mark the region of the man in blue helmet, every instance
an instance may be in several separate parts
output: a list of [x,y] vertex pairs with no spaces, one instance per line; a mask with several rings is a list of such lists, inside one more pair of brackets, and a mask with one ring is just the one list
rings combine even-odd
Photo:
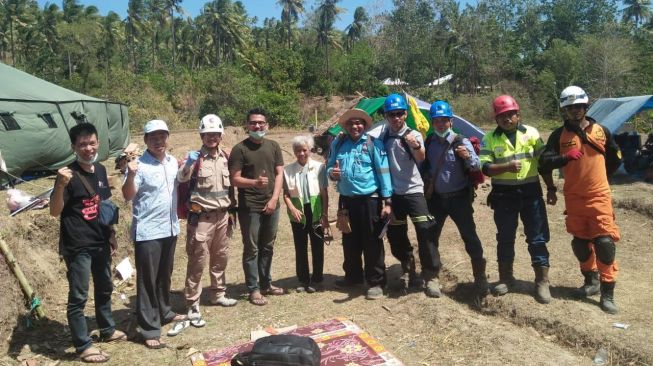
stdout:
[[422,136],[419,132],[411,129],[406,125],[407,105],[405,98],[398,94],[392,94],[385,98],[384,107],[384,114],[387,123],[383,126],[379,136],[383,142],[388,155],[389,166],[392,179],[393,194],[392,198],[393,206],[393,217],[387,230],[387,234],[393,256],[401,262],[402,272],[400,279],[402,287],[406,290],[410,287],[421,287],[423,282],[417,275],[413,249],[407,234],[408,229],[407,220],[409,216],[414,225],[418,243],[418,251],[422,268],[422,273],[429,286],[426,290],[426,295],[434,297],[439,293],[439,286],[437,282],[437,277],[440,265],[440,260],[435,241],[434,229],[435,223],[434,218],[430,215],[424,195],[424,185],[419,170],[419,164],[425,159],[425,149]]
[[[431,106],[429,114],[433,130],[433,134],[428,137],[426,143],[426,158],[423,168],[426,184],[425,193],[428,203],[430,212],[435,218],[435,247],[437,252],[439,245],[439,240],[445,220],[450,216],[456,225],[464,243],[466,252],[470,255],[474,279],[475,294],[482,297],[489,293],[489,287],[486,276],[486,261],[483,255],[483,249],[477,233],[473,215],[474,211],[472,204],[473,190],[469,180],[469,172],[481,170],[479,158],[468,139],[453,132],[453,113],[449,104],[444,101],[436,101]],[[433,296],[440,297],[439,288]],[[436,287],[432,285],[434,292]]]

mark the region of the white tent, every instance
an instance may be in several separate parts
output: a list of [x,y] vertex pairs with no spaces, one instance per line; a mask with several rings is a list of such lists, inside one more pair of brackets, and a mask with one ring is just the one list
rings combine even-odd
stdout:
[[428,86],[437,86],[445,84],[453,78],[453,74],[448,74],[448,75],[438,78],[429,83],[428,82]]
[[395,79],[387,78],[382,81],[383,85],[399,86],[404,85],[410,85],[406,82],[405,82],[398,78]]

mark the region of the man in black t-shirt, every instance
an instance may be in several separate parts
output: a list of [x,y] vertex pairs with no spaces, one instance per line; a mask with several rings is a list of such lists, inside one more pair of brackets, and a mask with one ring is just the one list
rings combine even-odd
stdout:
[[247,126],[249,137],[238,144],[232,149],[228,163],[232,186],[238,187],[238,218],[241,224],[241,231],[244,245],[243,258],[246,285],[248,289],[250,302],[255,305],[266,305],[268,300],[263,295],[281,295],[285,293],[283,289],[272,285],[271,280],[271,265],[279,218],[279,198],[283,181],[284,164],[279,144],[275,141],[263,138],[268,128],[266,113],[263,109],[251,109],[247,117]]
[[82,361],[91,363],[106,362],[109,358],[108,354],[93,346],[88,333],[84,310],[88,295],[89,277],[93,276],[96,321],[100,330],[100,338],[105,341],[113,341],[126,339],[126,334],[116,329],[111,310],[111,294],[113,289],[111,275],[111,253],[116,248],[111,248],[108,240],[109,228],[102,226],[99,221],[99,202],[111,196],[106,170],[103,166],[95,162],[99,146],[97,131],[91,123],[82,123],[70,129],[71,146],[77,158],[75,162],[58,170],[54,188],[51,196],[50,211],[52,216],[61,216],[59,250],[66,263],[69,288],[67,311],[67,317],[74,346]]

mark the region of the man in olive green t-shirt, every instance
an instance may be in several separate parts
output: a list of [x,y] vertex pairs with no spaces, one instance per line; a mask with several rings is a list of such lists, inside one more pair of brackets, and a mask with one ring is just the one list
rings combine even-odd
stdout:
[[238,188],[238,213],[244,245],[243,264],[250,303],[257,305],[266,305],[268,300],[263,295],[283,295],[285,290],[271,285],[271,265],[279,218],[279,198],[282,187],[284,165],[280,145],[275,141],[263,138],[268,129],[266,112],[259,108],[248,111],[246,127],[250,136],[239,143],[232,149],[228,164],[232,185]]

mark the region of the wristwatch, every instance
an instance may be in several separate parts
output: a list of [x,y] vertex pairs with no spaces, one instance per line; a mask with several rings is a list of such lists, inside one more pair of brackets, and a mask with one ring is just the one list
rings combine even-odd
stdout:
[[384,201],[385,205],[391,206],[392,202],[391,198],[386,198]]

